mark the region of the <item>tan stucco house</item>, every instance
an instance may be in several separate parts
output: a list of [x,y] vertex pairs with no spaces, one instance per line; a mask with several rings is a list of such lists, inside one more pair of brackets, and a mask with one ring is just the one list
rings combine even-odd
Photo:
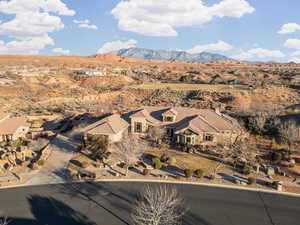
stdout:
[[142,108],[127,114],[127,120],[130,124],[130,132],[133,134],[137,134],[141,135],[146,134],[150,127],[161,127],[165,129],[167,134],[170,138],[173,141],[180,144],[199,145],[206,145],[227,144],[235,140],[236,136],[240,134],[241,128],[236,120],[228,116],[221,113],[217,110],[201,109],[178,107],[144,107]]
[[0,114],[0,141],[11,141],[16,140],[19,138],[24,138],[28,132],[30,127],[30,124],[28,123],[26,118],[22,117],[11,117],[10,114],[2,114],[4,113]]
[[95,135],[93,136],[100,135],[107,136],[107,137],[110,142],[110,143],[119,142],[122,138],[124,134],[124,133],[128,131],[129,124],[123,119],[122,119],[120,115],[116,114],[114,114],[92,124],[88,126],[84,129],[84,135],[85,137],[89,135]]
[[113,115],[105,118],[89,126],[85,130],[85,134],[96,135],[102,134],[108,136],[111,142],[117,142],[121,140],[124,133],[128,131],[134,135],[147,135],[150,127],[160,127],[164,129],[171,140],[179,144],[200,145],[208,145],[227,144],[234,141],[241,132],[241,128],[236,120],[216,110],[187,108],[181,107],[144,107],[122,115]]

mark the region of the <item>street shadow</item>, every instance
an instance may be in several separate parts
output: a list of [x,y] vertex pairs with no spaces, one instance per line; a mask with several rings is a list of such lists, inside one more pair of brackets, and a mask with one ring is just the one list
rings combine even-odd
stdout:
[[125,212],[128,216],[130,210],[133,203],[133,199],[135,199],[135,193],[130,192],[121,187],[116,188],[111,185],[107,183],[83,182],[85,183],[73,183],[63,184],[59,186],[58,192],[67,195],[71,198],[77,198],[94,203],[98,207],[103,210],[104,210],[125,224],[130,224],[127,222],[129,218],[125,218],[121,215]]
[[35,219],[15,218],[8,218],[9,225],[59,225],[57,224],[66,225],[96,225],[96,222],[90,221],[88,217],[81,213],[75,210],[63,202],[51,197],[45,197],[38,195],[33,195],[27,198],[29,203],[31,212]]
[[234,183],[235,183],[235,181],[237,177],[235,176],[230,175],[228,174],[222,173],[218,173],[218,176],[219,174],[222,178],[223,179],[229,182]]
[[183,217],[182,224],[185,225],[213,225],[203,218],[196,215],[190,212],[186,213]]
[[70,181],[72,180],[70,172],[70,170],[64,168],[62,169],[58,169],[53,172],[56,176],[60,177],[63,181]]
[[184,176],[182,177],[186,176],[184,174],[184,170],[180,168],[176,167],[178,166],[169,165],[167,166],[163,166],[161,169],[162,171],[167,172],[176,176]]

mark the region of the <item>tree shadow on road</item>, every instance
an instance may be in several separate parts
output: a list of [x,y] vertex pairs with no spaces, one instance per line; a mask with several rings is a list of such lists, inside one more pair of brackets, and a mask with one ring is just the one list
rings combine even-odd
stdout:
[[84,215],[80,212],[76,211],[66,204],[54,198],[50,197],[45,197],[37,195],[33,195],[28,198],[29,203],[31,212],[35,219],[17,218],[9,218],[9,225],[60,225],[58,224],[65,225],[96,225],[96,223],[91,221]]
[[183,225],[212,225],[212,224],[201,217],[198,216],[190,212],[189,212],[185,214],[183,218]]
[[83,182],[85,183],[70,183],[59,185],[57,191],[62,194],[64,194],[72,198],[76,198],[94,203],[101,209],[109,213],[116,218],[120,220],[123,224],[128,224],[129,216],[131,208],[130,206],[133,202],[134,194],[122,188],[117,188],[107,183]]

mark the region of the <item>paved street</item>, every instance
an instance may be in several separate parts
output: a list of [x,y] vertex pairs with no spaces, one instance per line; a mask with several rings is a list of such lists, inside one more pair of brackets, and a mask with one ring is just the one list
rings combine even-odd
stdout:
[[[143,188],[144,183],[112,182],[99,182],[95,183],[81,183],[37,186],[17,188],[5,189],[0,190],[0,197],[1,201],[0,212],[5,215],[11,218],[10,225],[102,225],[114,225],[131,224],[130,215],[131,206],[135,198],[136,191]],[[184,218],[183,225],[296,225],[300,224],[300,209],[299,198],[281,195],[248,191],[189,185],[177,185],[180,192],[184,195],[189,212]]]

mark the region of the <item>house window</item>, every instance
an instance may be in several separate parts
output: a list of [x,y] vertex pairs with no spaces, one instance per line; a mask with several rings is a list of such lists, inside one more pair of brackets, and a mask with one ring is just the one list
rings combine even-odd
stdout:
[[211,135],[205,135],[204,140],[207,141],[213,141],[213,136]]
[[186,142],[187,144],[191,144],[192,139],[190,138],[192,137],[186,137]]
[[171,137],[175,136],[174,135],[174,129],[170,128],[167,128],[167,135]]
[[135,122],[135,127],[134,131],[137,133],[141,133],[142,131],[142,123],[138,122]]

